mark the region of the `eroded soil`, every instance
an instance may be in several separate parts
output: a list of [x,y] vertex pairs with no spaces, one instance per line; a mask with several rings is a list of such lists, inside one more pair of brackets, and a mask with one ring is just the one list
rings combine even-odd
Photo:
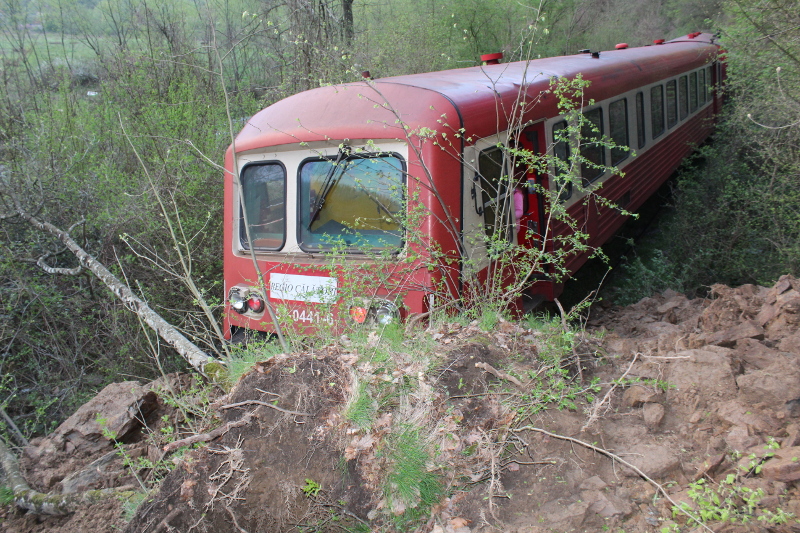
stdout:
[[[203,531],[215,532],[416,530],[434,533],[588,531],[656,532],[675,523],[683,531],[703,530],[672,511],[675,503],[685,502],[698,513],[688,485],[702,479],[709,487],[732,478],[736,487],[762,491],[755,506],[748,511],[753,523],[743,525],[710,521],[705,525],[713,531],[800,531],[796,518],[781,524],[769,522],[778,512],[800,514],[800,282],[785,276],[773,288],[713,286],[712,298],[689,300],[675,292],[658,295],[628,307],[594,311],[578,349],[583,375],[572,365],[571,378],[597,387],[593,404],[555,396],[548,409],[519,408],[553,369],[543,360],[544,340],[521,326],[503,322],[490,334],[471,326],[448,324],[427,333],[431,338],[426,361],[435,361],[434,371],[400,348],[388,361],[370,361],[346,343],[258,364],[231,392],[214,403],[218,426],[248,420],[205,445],[177,456],[163,454],[163,442],[148,440],[174,413],[161,401],[147,421],[155,431],[141,431],[123,444],[131,453],[177,464],[157,490],[143,502],[125,527],[120,503],[112,501],[67,517],[39,519],[7,508],[0,531],[118,531],[121,526],[128,532]],[[424,468],[443,482],[447,489],[425,512],[412,512],[425,506],[413,495],[399,499],[386,482],[397,432],[407,431],[411,420],[420,423],[433,456]],[[91,454],[69,446],[71,434],[62,433],[61,440],[37,442],[23,462],[28,478],[40,491],[60,490],[67,466],[74,471],[114,449],[98,436]],[[355,394],[364,387],[368,375],[370,388],[396,392],[375,398],[368,424],[355,423],[351,412]],[[130,484],[132,477],[121,459],[90,480],[91,487]]]

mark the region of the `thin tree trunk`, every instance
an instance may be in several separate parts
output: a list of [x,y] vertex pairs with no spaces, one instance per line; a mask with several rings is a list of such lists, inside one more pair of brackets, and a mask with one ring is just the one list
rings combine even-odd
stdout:
[[353,1],[354,0],[342,0],[343,20],[343,26],[345,43],[349,46],[351,45],[354,37]]

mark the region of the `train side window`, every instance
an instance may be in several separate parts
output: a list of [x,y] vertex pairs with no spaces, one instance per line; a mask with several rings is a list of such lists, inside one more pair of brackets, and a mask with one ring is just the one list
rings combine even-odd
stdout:
[[482,207],[486,237],[492,237],[498,229],[505,232],[508,239],[511,235],[512,215],[511,204],[513,200],[509,193],[509,181],[508,164],[505,151],[498,147],[493,147],[480,152],[478,162]]
[[698,91],[699,104],[702,105],[706,102],[707,98],[707,89],[705,73],[705,69],[700,69],[697,74],[698,74],[698,81],[699,93]]
[[665,128],[664,117],[664,91],[663,86],[659,85],[651,88],[651,93],[650,97],[651,103],[651,116],[652,138],[654,139],[663,133]]
[[250,249],[244,220],[246,213],[250,235],[257,250],[278,250],[283,246],[285,239],[285,195],[286,173],[282,164],[273,162],[247,165],[242,171],[241,180],[244,202],[244,210],[240,209],[240,219],[239,230],[241,246],[245,249]]
[[697,73],[693,72],[689,74],[689,110],[691,113],[695,112],[698,106],[697,78]]
[[666,97],[667,119],[667,127],[671,128],[677,124],[678,120],[676,85],[676,80],[672,80],[666,83]]
[[[571,153],[569,142],[566,121],[561,121],[556,123],[552,126],[553,150],[554,156],[561,160],[568,166]],[[559,201],[564,201],[570,198],[572,194],[573,186],[571,182],[564,183],[563,180],[558,179],[559,170],[557,168],[554,178],[554,184],[560,190],[559,197]]]
[[678,87],[679,95],[678,94],[680,117],[681,120],[685,119],[688,115],[688,87],[687,76],[684,75],[679,78],[679,83]]
[[708,93],[708,98],[710,101],[713,97],[713,83],[712,66],[709,66],[706,70],[706,85]]
[[603,118],[602,107],[583,113],[584,120],[581,128],[580,143],[580,153],[583,160],[581,163],[581,175],[585,184],[588,184],[602,176],[604,172],[604,168],[597,168],[605,166],[605,148],[600,142],[603,132]]
[[637,132],[638,142],[637,148],[642,149],[646,143],[645,120],[645,110],[644,97],[642,92],[638,92],[636,97]]
[[617,147],[611,148],[611,165],[616,165],[628,157],[629,152],[626,148],[629,146],[627,100],[624,98],[613,102],[609,106],[609,133],[612,140]]

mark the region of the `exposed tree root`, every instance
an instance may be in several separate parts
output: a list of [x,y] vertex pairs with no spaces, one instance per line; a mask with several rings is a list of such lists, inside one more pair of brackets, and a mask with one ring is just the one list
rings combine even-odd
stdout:
[[239,420],[224,425],[206,433],[192,435],[186,438],[169,443],[163,447],[163,451],[167,453],[171,452],[183,446],[189,446],[201,442],[207,442],[216,438],[228,432],[229,430],[243,426],[249,423],[253,414],[251,411]]

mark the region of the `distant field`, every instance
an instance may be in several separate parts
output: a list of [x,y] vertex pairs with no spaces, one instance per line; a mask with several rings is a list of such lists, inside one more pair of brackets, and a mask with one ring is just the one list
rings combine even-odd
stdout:
[[[65,59],[71,61],[89,60],[97,57],[93,49],[83,40],[73,35],[62,35],[58,33],[46,33],[32,30],[24,33],[24,44],[26,53],[31,54],[35,53],[41,60],[45,61],[49,58],[54,59]],[[0,54],[6,57],[14,55],[19,47],[19,35],[2,32],[0,36]],[[101,46],[105,49],[111,44],[104,38],[99,40]]]

